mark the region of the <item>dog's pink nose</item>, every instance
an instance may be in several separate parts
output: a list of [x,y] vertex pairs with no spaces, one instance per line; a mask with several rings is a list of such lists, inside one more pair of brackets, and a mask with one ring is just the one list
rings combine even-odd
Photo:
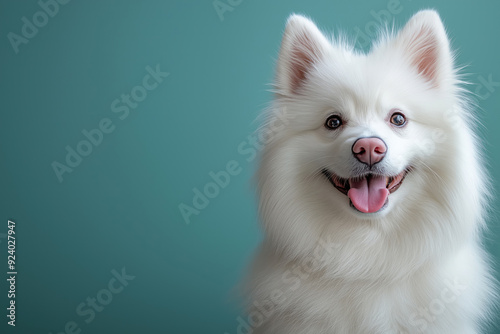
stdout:
[[387,148],[384,142],[380,138],[376,137],[367,137],[365,138],[361,138],[356,141],[352,147],[352,151],[355,157],[360,161],[366,164],[370,167],[382,160],[386,154]]

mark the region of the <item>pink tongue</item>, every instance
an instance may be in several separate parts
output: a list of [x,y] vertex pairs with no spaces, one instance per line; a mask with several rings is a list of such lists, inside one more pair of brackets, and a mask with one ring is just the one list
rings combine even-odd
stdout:
[[370,175],[372,176],[365,177],[361,179],[349,179],[350,189],[348,192],[348,196],[355,207],[360,211],[366,213],[372,213],[380,210],[386,201],[389,193],[388,189],[386,187],[386,178],[383,176]]

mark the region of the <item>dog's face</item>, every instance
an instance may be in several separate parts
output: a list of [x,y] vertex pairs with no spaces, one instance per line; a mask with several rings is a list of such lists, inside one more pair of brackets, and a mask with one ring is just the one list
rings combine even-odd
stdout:
[[315,195],[324,199],[326,204],[334,202],[337,209],[360,218],[373,218],[382,217],[416,197],[433,191],[428,176],[436,171],[453,151],[449,142],[454,139],[456,123],[450,122],[453,115],[451,86],[453,82],[452,58],[444,29],[437,13],[424,11],[414,16],[406,26],[394,37],[387,36],[366,55],[357,53],[345,45],[328,41],[312,22],[300,16],[293,16],[289,19],[282,44],[277,68],[277,107],[285,110],[288,117],[287,127],[275,136],[280,151],[270,150],[284,159],[280,177],[295,179],[297,191],[312,202]]

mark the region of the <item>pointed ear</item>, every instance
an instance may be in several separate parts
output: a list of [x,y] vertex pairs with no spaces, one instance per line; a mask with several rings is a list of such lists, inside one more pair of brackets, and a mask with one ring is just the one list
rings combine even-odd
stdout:
[[277,66],[277,76],[276,80],[277,88],[285,94],[296,93],[302,85],[315,63],[322,59],[328,49],[332,46],[312,21],[302,16],[293,14],[288,19],[281,45]]
[[399,33],[396,38],[396,43],[402,51],[405,58],[410,61],[410,66],[414,67],[422,78],[431,83],[433,87],[440,87],[444,82],[453,72],[452,68],[453,59],[449,45],[449,41],[442,22],[437,12],[433,10],[424,10],[417,13],[411,18],[403,29]]

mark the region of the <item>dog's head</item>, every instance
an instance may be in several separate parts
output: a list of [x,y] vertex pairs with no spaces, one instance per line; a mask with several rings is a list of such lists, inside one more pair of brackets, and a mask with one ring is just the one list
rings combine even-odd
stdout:
[[417,13],[398,33],[385,32],[367,55],[356,51],[340,38],[334,41],[328,40],[311,21],[301,16],[293,15],[288,20],[277,64],[275,98],[266,129],[272,136],[263,153],[259,176],[261,211],[265,218],[273,221],[287,219],[287,228],[306,224],[310,230],[314,224],[306,221],[322,220],[325,226],[335,220],[350,221],[396,217],[402,218],[436,206],[440,202],[446,207],[445,199],[452,200],[455,190],[452,185],[463,183],[461,171],[468,166],[474,170],[473,162],[476,155],[463,98],[445,30],[437,12],[428,10]]

